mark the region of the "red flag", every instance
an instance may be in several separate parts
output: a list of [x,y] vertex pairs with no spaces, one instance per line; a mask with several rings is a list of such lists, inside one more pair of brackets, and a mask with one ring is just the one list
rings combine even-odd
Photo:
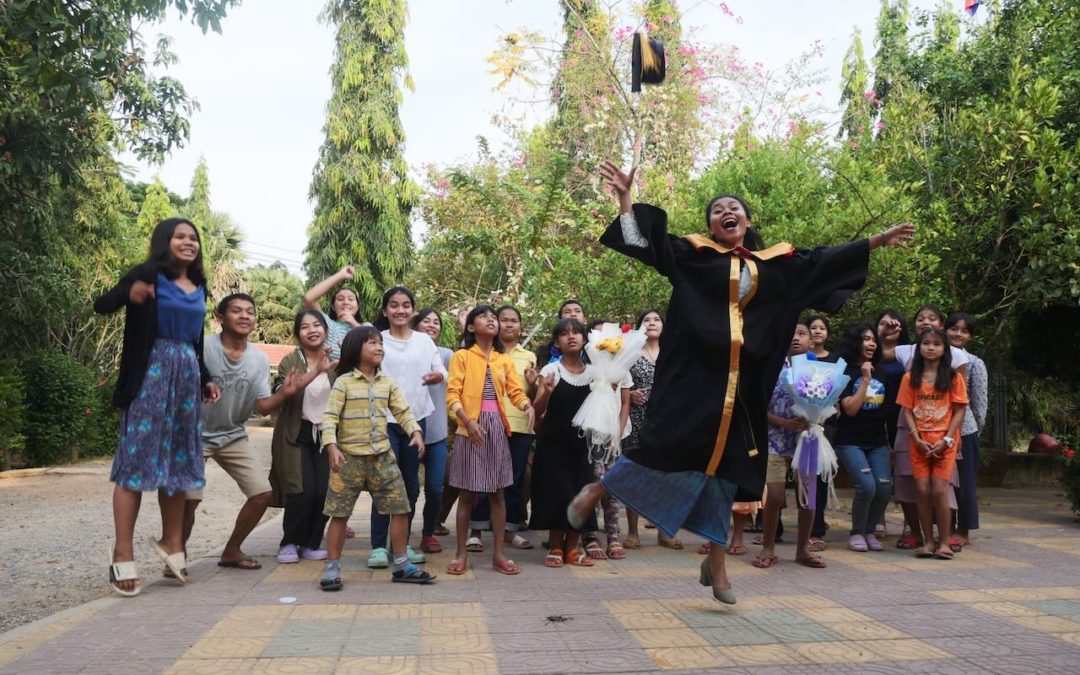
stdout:
[[964,8],[970,16],[974,16],[978,9],[980,5],[980,0],[965,0]]

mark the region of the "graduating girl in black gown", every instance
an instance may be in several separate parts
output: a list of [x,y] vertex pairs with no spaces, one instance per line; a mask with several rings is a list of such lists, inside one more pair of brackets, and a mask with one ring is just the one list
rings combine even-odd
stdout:
[[740,198],[724,194],[711,200],[705,212],[709,235],[668,235],[666,212],[654,206],[631,203],[629,194],[634,172],[626,173],[607,161],[600,171],[619,199],[620,215],[600,238],[602,243],[657,270],[671,281],[672,291],[656,374],[638,447],[625,453],[601,481],[587,486],[571,504],[567,514],[572,525],[593,511],[596,501],[608,490],[671,537],[682,527],[715,543],[701,570],[701,583],[712,587],[715,598],[730,605],[736,602],[724,569],[724,552],[736,488],[762,494],[767,453],[767,406],[800,312],[808,306],[834,313],[865,281],[870,251],[878,246],[902,244],[913,236],[914,225],[900,225],[874,236],[833,247],[804,250],[785,243],[766,248],[751,226],[750,212]]

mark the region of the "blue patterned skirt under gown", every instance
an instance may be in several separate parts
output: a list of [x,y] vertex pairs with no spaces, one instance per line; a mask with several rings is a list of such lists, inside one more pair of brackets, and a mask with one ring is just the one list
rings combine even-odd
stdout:
[[602,480],[604,487],[627,506],[656,525],[658,529],[673,538],[679,529],[685,529],[721,546],[727,545],[736,485],[724,479],[697,471],[665,472],[643,466],[622,455],[607,471]]
[[131,491],[162,490],[169,495],[201,488],[205,485],[205,471],[201,440],[201,423],[200,412],[202,395],[199,364],[192,344],[176,340],[158,338],[153,344],[146,373],[139,393],[122,414],[119,445],[115,454],[110,477],[111,481]]

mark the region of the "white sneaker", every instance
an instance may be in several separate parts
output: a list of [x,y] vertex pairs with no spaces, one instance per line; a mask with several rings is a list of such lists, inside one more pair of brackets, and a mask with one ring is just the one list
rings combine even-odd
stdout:
[[300,548],[300,554],[303,559],[308,560],[326,560],[328,556],[327,551],[322,549],[318,549]]
[[287,544],[287,545],[280,547],[276,559],[279,564],[287,564],[298,563],[300,558],[296,546],[292,544]]

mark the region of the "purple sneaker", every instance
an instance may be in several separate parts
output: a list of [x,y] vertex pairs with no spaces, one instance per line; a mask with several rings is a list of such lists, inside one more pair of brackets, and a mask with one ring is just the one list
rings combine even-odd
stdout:
[[878,539],[874,534],[867,534],[865,537],[865,542],[870,551],[883,551],[885,547]]
[[317,561],[326,560],[328,556],[327,551],[322,549],[316,549],[300,548],[300,556],[306,560],[315,560]]
[[288,544],[279,548],[279,550],[276,559],[279,564],[290,564],[299,562],[299,556],[296,545]]

